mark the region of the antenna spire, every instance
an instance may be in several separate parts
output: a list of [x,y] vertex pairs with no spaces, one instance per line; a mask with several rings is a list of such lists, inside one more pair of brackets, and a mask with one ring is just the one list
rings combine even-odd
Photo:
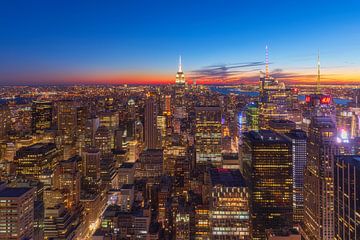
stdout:
[[179,57],[179,61],[178,72],[182,72],[182,63],[181,54]]
[[269,66],[268,51],[268,47],[266,44],[266,50],[265,48],[266,52],[265,58],[266,70],[266,74],[265,76],[267,80],[269,77]]
[[320,54],[318,49],[317,67],[317,80],[316,93],[319,94],[320,94]]

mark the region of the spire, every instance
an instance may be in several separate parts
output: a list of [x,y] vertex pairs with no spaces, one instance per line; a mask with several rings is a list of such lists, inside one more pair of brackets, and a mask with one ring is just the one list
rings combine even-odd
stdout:
[[182,63],[181,56],[180,54],[179,59],[178,72],[182,72]]
[[318,49],[318,53],[317,66],[317,80],[316,93],[319,94],[320,94],[320,56],[319,51]]
[[266,50],[265,48],[266,52],[265,60],[266,68],[266,75],[265,76],[267,80],[269,77],[269,63],[268,59],[269,61],[268,56],[268,47],[266,44]]

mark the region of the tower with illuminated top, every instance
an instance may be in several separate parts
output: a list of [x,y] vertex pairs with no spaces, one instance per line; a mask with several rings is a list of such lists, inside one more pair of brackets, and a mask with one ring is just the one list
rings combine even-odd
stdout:
[[176,75],[176,79],[175,81],[176,85],[180,85],[181,86],[185,85],[186,81],[185,82],[185,77],[184,73],[182,69],[182,64],[181,57],[180,55],[179,60],[178,71]]

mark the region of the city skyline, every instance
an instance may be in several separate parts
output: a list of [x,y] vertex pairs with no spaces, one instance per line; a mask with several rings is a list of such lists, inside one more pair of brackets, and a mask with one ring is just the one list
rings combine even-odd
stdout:
[[215,1],[190,3],[186,1],[179,3],[143,1],[140,8],[134,3],[110,2],[106,4],[95,1],[85,4],[66,1],[57,4],[44,1],[33,3],[18,1],[0,4],[0,85],[75,84],[174,84],[179,54],[183,57],[183,67],[187,82],[212,84],[257,83],[260,71],[265,71],[265,46],[269,46],[270,74],[283,82],[312,84],[316,82],[317,55],[320,50],[322,84],[358,84],[360,75],[358,68],[360,61],[358,44],[360,37],[358,29],[360,4],[355,1],[340,5],[323,1],[303,1],[297,4],[279,1],[275,4],[265,1],[256,1],[252,3],[243,3],[232,1],[224,3]]

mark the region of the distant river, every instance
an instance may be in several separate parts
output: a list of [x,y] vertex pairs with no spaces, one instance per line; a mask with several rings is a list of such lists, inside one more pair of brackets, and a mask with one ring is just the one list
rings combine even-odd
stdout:
[[[236,94],[245,95],[251,97],[258,97],[259,95],[259,93],[258,92],[248,91],[243,91],[236,89],[226,88],[210,87],[211,90],[222,94],[228,94],[232,93]],[[338,98],[334,98],[334,103],[340,105],[346,105],[351,101],[347,99]],[[298,99],[301,101],[305,101],[305,95],[299,95]]]

